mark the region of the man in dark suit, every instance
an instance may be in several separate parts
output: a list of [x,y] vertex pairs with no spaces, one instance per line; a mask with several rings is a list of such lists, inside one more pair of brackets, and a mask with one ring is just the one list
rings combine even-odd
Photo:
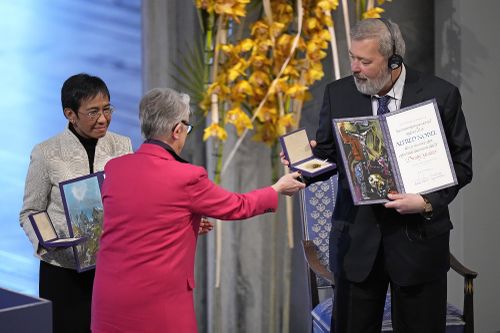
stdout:
[[[330,83],[326,88],[315,142],[311,142],[316,156],[337,163],[339,178],[338,194],[333,219],[333,227],[330,240],[331,266],[336,275],[335,308],[335,332],[380,332],[385,299],[388,285],[391,291],[393,328],[395,332],[445,332],[447,282],[446,277],[449,267],[449,235],[452,228],[448,209],[448,205],[455,197],[460,189],[472,180],[472,153],[470,140],[461,106],[461,97],[457,87],[432,75],[425,75],[411,69],[403,64],[405,45],[398,26],[394,23],[384,19],[368,19],[359,22],[351,31],[351,47],[349,51],[353,75]],[[388,194],[389,203],[355,207],[350,192],[337,141],[332,131],[332,119],[374,115],[381,111],[392,111],[431,99],[436,99],[459,185],[425,194]],[[388,100],[387,109],[378,102],[384,97]]]

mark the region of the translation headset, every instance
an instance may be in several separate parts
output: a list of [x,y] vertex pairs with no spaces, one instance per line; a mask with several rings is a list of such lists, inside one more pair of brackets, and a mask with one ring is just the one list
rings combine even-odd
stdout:
[[393,51],[391,56],[389,57],[388,62],[388,67],[392,70],[394,70],[402,66],[403,61],[403,57],[402,56],[397,54],[396,52],[396,48],[394,35],[390,24],[387,19],[383,18],[377,18],[384,23],[388,30],[389,31],[392,43],[392,47]]

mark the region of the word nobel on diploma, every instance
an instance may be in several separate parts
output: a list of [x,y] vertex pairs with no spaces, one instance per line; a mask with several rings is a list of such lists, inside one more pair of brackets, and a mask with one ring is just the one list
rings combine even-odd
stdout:
[[455,185],[457,181],[450,154],[436,102],[432,99],[400,110],[382,115],[364,117],[333,119],[333,126],[340,147],[343,163],[347,174],[354,203],[360,205],[386,202],[388,193],[417,193],[424,194]]

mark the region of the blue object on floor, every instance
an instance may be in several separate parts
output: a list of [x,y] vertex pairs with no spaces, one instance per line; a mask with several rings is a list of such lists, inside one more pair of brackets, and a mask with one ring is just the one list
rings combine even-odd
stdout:
[[29,296],[5,289],[0,288],[0,331],[5,332],[42,333],[52,333],[52,305],[50,301]]

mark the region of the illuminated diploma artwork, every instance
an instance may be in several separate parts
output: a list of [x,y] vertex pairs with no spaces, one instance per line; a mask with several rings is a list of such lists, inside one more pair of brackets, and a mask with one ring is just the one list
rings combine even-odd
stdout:
[[416,193],[425,194],[457,184],[456,177],[435,99],[382,115],[376,116],[334,119],[333,124],[334,130],[341,152],[343,162],[348,178],[353,200],[356,205],[362,205],[387,202],[387,193]]
[[85,237],[86,241],[73,247],[76,261],[77,270],[80,272],[95,268],[99,239],[102,232],[103,218],[103,205],[101,197],[101,188],[104,178],[104,171],[95,173],[76,178],[59,183],[62,198],[66,217],[69,225],[70,237]]

